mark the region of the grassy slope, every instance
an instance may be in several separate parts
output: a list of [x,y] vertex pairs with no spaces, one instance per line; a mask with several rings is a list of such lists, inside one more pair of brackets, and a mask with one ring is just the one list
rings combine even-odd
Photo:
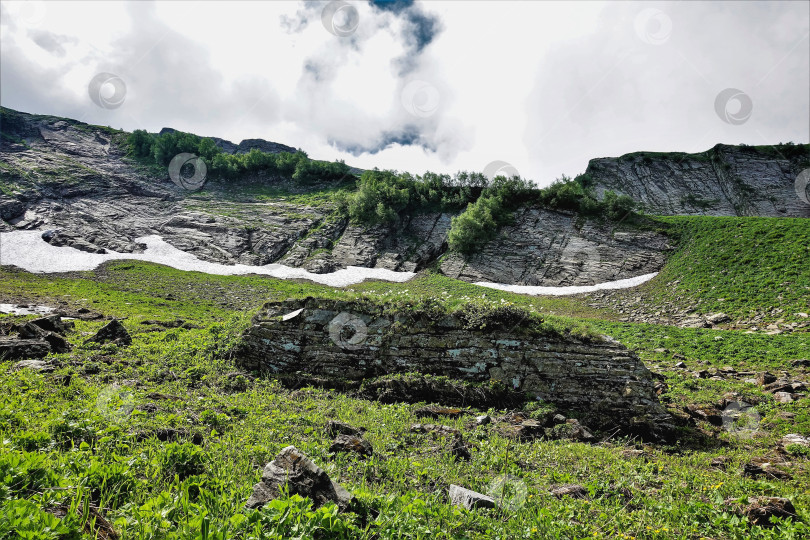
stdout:
[[[745,318],[759,312],[781,309],[776,318],[799,322],[803,321],[798,312],[810,313],[810,221],[801,218],[663,217],[658,219],[677,240],[680,246],[657,278],[644,288],[648,301],[664,306],[674,300],[681,305],[696,305],[697,313],[725,312],[735,317]],[[674,291],[671,284],[676,281],[680,282]]]
[[[226,530],[231,538],[277,538],[301,535],[339,536],[346,527],[360,537],[641,538],[798,538],[809,533],[805,524],[784,524],[777,530],[752,529],[724,511],[718,501],[760,494],[791,497],[805,522],[810,522],[810,481],[807,458],[795,457],[792,481],[753,480],[740,476],[741,465],[756,456],[768,456],[778,437],[791,432],[810,434],[810,408],[806,399],[789,405],[776,404],[742,380],[695,379],[672,367],[679,353],[693,370],[730,365],[739,370],[786,369],[807,380],[807,375],[788,366],[791,359],[810,357],[810,336],[807,332],[769,336],[732,331],[686,329],[616,322],[613,313],[592,309],[576,298],[532,298],[477,287],[430,273],[404,284],[369,282],[339,292],[316,285],[245,276],[225,277],[182,272],[149,263],[115,262],[99,270],[67,276],[35,276],[0,268],[0,299],[61,301],[123,318],[135,341],[129,348],[78,346],[73,352],[53,357],[63,365],[55,373],[11,372],[11,363],[0,363],[0,499],[0,539],[16,514],[31,516],[39,530],[49,515],[39,510],[74,505],[91,515],[96,506],[126,538],[190,538],[209,528],[209,539]],[[220,355],[246,322],[244,313],[267,299],[307,295],[367,297],[383,300],[434,297],[451,307],[469,299],[513,302],[547,315],[555,326],[590,327],[610,334],[638,351],[644,361],[666,375],[669,390],[663,397],[673,406],[711,403],[731,389],[760,400],[761,426],[753,439],[737,439],[719,430],[701,446],[646,447],[642,455],[624,454],[635,443],[616,439],[599,445],[556,442],[514,443],[489,428],[465,426],[465,420],[451,421],[475,445],[472,462],[453,462],[443,441],[407,432],[415,419],[412,405],[383,405],[313,388],[291,392],[268,380],[251,381],[229,375],[236,367]],[[666,279],[681,278],[673,296],[704,299],[700,310],[745,314],[752,308],[785,306],[785,312],[798,310],[806,296],[785,294],[784,281],[807,285],[806,267],[792,253],[808,244],[800,220],[666,219],[682,233],[682,247],[647,291],[664,299]],[[291,498],[258,513],[242,508],[264,464],[288,443],[299,447],[360,498],[354,512],[336,519],[326,510],[315,512]],[[445,492],[450,482],[482,491],[502,473],[517,477],[527,488],[526,502],[513,510],[469,513],[447,506]],[[331,417],[366,427],[376,455],[367,461],[330,453],[322,425]],[[545,493],[550,484],[579,483],[591,490],[592,500],[555,499]],[[184,319],[203,328],[164,330],[140,321]],[[144,436],[168,428],[182,430],[175,444]],[[72,343],[99,328],[102,322],[78,322]],[[731,458],[725,472],[708,465],[719,454]],[[71,513],[62,524],[78,531],[80,517]],[[719,301],[735,290],[749,300]],[[746,252],[761,264],[738,264]],[[179,401],[159,399],[154,393],[181,396]],[[198,447],[190,443],[195,432],[204,439]],[[157,409],[149,412],[129,407],[151,405]],[[774,266],[786,278],[771,276]]]

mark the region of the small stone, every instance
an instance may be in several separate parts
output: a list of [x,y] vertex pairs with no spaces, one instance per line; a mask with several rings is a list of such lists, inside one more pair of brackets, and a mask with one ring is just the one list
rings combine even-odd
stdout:
[[686,369],[686,367],[687,367],[685,363],[681,361],[679,361],[673,366],[680,369]]
[[794,434],[788,434],[781,438],[778,444],[783,448],[792,445],[796,445],[806,447],[810,447],[810,437],[806,437],[798,434],[792,433]]
[[794,400],[792,394],[788,392],[775,392],[773,395],[775,402],[785,404],[790,403]]
[[463,507],[469,510],[481,508],[495,508],[496,506],[494,499],[482,494],[451,483],[449,490],[449,498],[452,505]]
[[339,421],[331,420],[326,423],[326,432],[328,436],[335,437],[341,434],[348,435],[361,436],[366,431],[365,428],[356,428]]
[[558,498],[562,498],[567,496],[578,499],[587,499],[589,494],[588,490],[582,486],[574,484],[567,484],[554,488],[550,490],[553,495]]
[[490,424],[492,420],[490,416],[488,415],[482,415],[475,418],[476,424],[480,426]]
[[40,360],[28,359],[30,360],[23,360],[18,362],[13,366],[13,370],[32,369],[36,371],[47,372],[53,371],[54,369],[51,365],[44,361]]
[[774,382],[777,380],[776,376],[768,372],[762,372],[757,375],[757,384],[761,386],[765,386],[766,385]]
[[710,314],[706,316],[706,320],[710,323],[715,325],[720,324],[731,321],[731,317],[724,313],[713,313],[715,314]]
[[371,456],[373,453],[372,445],[367,441],[358,436],[353,435],[339,434],[335,439],[329,449],[330,452],[353,452],[363,456]]

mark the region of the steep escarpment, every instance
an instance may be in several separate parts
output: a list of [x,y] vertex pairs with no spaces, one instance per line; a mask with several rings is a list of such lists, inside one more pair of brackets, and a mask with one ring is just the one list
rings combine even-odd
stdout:
[[[126,156],[126,133],[57,117],[31,115],[3,109],[2,142],[0,149],[0,231],[41,230],[46,241],[56,246],[68,246],[92,253],[116,252],[141,253],[144,248],[137,238],[157,234],[173,246],[206,261],[228,264],[262,265],[279,263],[321,274],[350,266],[375,267],[398,271],[420,271],[446,255],[441,264],[442,272],[468,281],[482,280],[524,285],[587,285],[654,272],[662,266],[665,237],[627,227],[617,231],[567,212],[526,208],[516,212],[513,225],[506,227],[477,254],[466,258],[448,251],[447,239],[454,213],[431,212],[403,215],[396,224],[366,226],[351,223],[339,210],[335,194],[338,189],[353,189],[353,177],[342,185],[300,185],[287,178],[259,173],[233,181],[209,180],[202,191],[187,192],[170,181],[164,168],[149,167]],[[221,150],[238,155],[254,149],[270,152],[288,151],[292,148],[255,139],[236,144],[214,138]]]
[[530,317],[516,313],[495,311],[489,316],[478,313],[473,321],[463,313],[411,311],[366,303],[308,298],[302,301],[295,300],[269,303],[254,317],[252,326],[245,332],[236,359],[245,368],[283,374],[300,373],[342,380],[361,380],[394,373],[416,372],[479,383],[500,381],[531,398],[542,399],[564,409],[585,414],[588,426],[608,427],[616,426],[631,430],[654,431],[653,424],[667,416],[656,397],[654,377],[631,351],[609,338],[585,339],[548,330],[538,332]]
[[616,158],[601,158],[591,160],[586,172],[593,186],[600,195],[609,190],[626,195],[643,204],[645,210],[650,214],[669,215],[757,216],[768,217],[810,217],[810,205],[797,194],[796,180],[801,171],[810,167],[810,145],[732,146],[718,144],[710,150],[695,154],[643,152],[632,153]]

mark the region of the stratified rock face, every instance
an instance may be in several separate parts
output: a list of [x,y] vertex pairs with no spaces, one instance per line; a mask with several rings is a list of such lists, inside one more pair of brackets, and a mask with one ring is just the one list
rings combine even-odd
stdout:
[[810,205],[800,198],[796,191],[796,180],[801,171],[810,167],[810,145],[800,145],[792,147],[764,147],[772,150],[749,147],[718,145],[709,151],[697,154],[673,154],[635,153],[616,158],[591,159],[587,170],[599,195],[608,190],[627,195],[642,203],[648,213],[666,215],[763,216],[786,217],[810,217]]
[[450,253],[442,260],[441,271],[451,277],[474,282],[482,281],[535,286],[557,286],[590,285],[648,274],[660,270],[665,262],[665,253],[670,247],[662,234],[608,224],[599,225],[590,221],[579,223],[574,215],[534,208],[525,208],[515,213],[515,223],[502,228],[495,239],[483,246],[480,251],[468,257]]
[[[531,335],[521,327],[488,332],[468,329],[456,315],[448,315],[437,321],[407,312],[391,312],[380,306],[331,300],[309,299],[267,304],[253,320],[253,325],[245,332],[237,358],[242,367],[282,373],[302,372],[328,378],[358,380],[399,372],[417,372],[482,383],[497,380],[531,396],[553,403],[563,409],[589,413],[583,420],[587,425],[597,427],[609,425],[627,426],[660,418],[665,414],[656,397],[652,375],[634,354],[618,343],[608,339],[589,343],[572,337]],[[284,314],[298,312],[285,320]]]

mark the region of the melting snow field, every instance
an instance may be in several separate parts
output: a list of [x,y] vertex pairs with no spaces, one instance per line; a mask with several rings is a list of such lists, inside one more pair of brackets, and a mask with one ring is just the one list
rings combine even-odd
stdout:
[[383,269],[351,266],[331,273],[317,274],[279,264],[269,264],[264,266],[228,265],[203,261],[166,243],[160,236],[154,235],[137,238],[136,242],[143,243],[147,246],[143,253],[127,253],[109,252],[105,254],[87,253],[67,246],[59,247],[52,246],[40,238],[43,231],[16,231],[9,233],[0,233],[0,265],[14,265],[33,273],[80,271],[92,270],[108,260],[139,260],[162,264],[181,270],[194,271],[217,275],[259,274],[284,279],[299,278],[334,287],[342,287],[362,282],[366,279],[377,279],[394,282],[406,282],[416,274],[411,272],[399,272]]
[[508,285],[488,282],[476,282],[475,285],[516,293],[532,295],[570,295],[593,292],[600,290],[615,289],[624,289],[634,287],[650,280],[658,274],[657,272],[635,277],[588,286],[565,286],[559,287],[537,286]]
[[[203,261],[170,245],[157,235],[144,236],[135,240],[147,246],[143,253],[127,253],[109,252],[105,254],[88,253],[69,247],[55,247],[41,239],[42,231],[16,231],[9,233],[0,233],[0,265],[14,265],[32,273],[47,273],[92,270],[108,260],[140,260],[161,264],[185,271],[196,271],[216,275],[235,275],[254,274],[265,275],[281,279],[292,279],[299,278],[334,287],[342,287],[362,282],[366,279],[375,279],[393,282],[406,282],[416,275],[412,272],[400,272],[384,269],[351,266],[331,273],[317,274],[280,264],[269,264],[264,266],[228,265]],[[478,281],[476,285],[523,294],[536,295],[570,295],[606,289],[620,289],[633,287],[652,279],[657,273],[589,286],[552,287],[508,285]]]

